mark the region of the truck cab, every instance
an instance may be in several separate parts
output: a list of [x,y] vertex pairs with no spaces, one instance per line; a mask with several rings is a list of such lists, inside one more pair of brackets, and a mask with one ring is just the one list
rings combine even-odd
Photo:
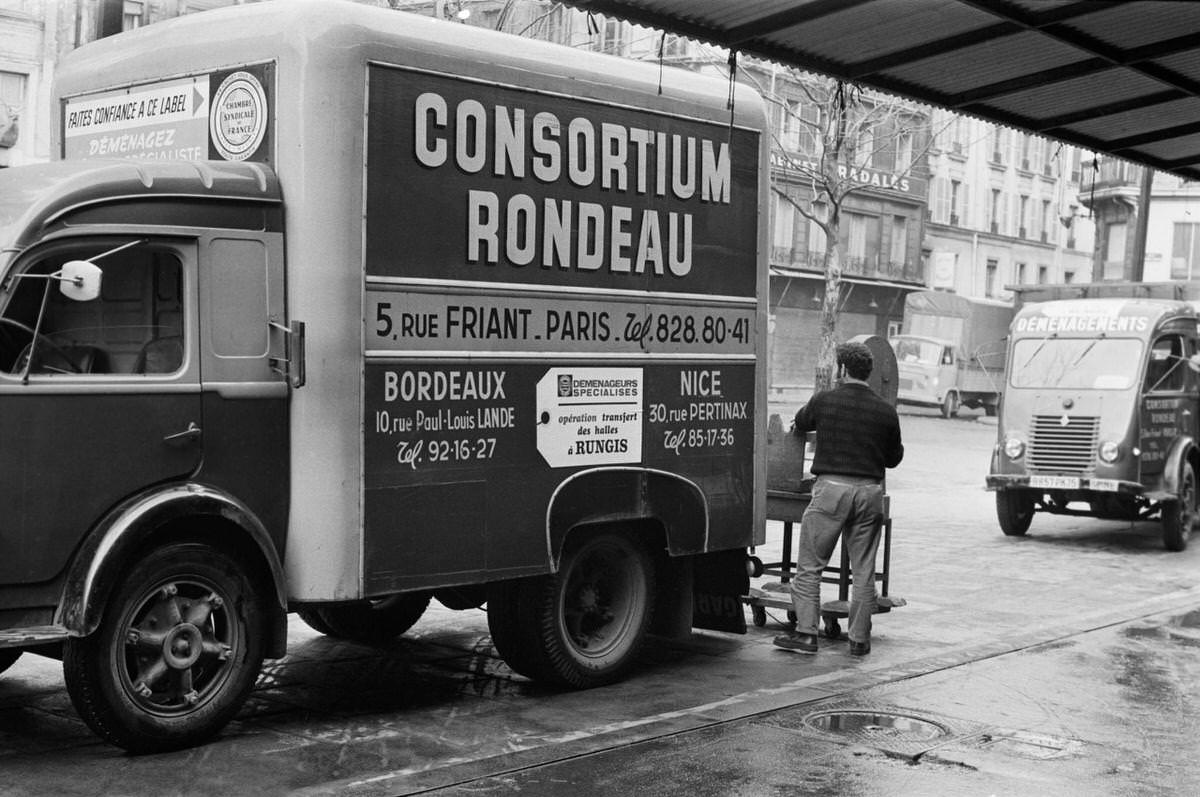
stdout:
[[904,403],[922,406],[935,406],[943,409],[943,415],[948,417],[957,411],[957,402],[953,392],[956,382],[956,359],[953,341],[925,336],[900,334],[892,337],[890,341],[894,350],[899,377],[899,395]]
[[1197,307],[1186,301],[1110,297],[1043,301],[1024,306],[1013,321],[1009,376],[986,488],[995,491],[998,520],[1005,535],[1025,535],[1036,512],[1128,520],[1160,520],[1165,548],[1176,552],[1185,548],[1196,516],[1200,453],[1197,449],[1198,381],[1192,363],[1197,351]]

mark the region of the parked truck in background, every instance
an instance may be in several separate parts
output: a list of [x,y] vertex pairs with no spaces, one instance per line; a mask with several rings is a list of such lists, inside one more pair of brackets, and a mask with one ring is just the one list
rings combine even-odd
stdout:
[[1200,508],[1200,378],[1198,374],[1197,283],[1038,286],[1025,293],[1012,327],[1008,381],[986,487],[995,492],[998,523],[1004,535],[1026,535],[1037,512],[1131,521],[1158,520],[1165,548],[1176,552],[1186,548]]
[[63,656],[66,686],[80,715],[101,736],[134,752],[174,749],[210,738],[236,713],[266,658],[283,656],[289,610],[321,632],[370,642],[404,633],[434,598],[454,610],[486,606],[494,647],[514,671],[565,688],[604,684],[627,674],[648,631],[680,636],[696,626],[744,632],[747,550],[765,534],[766,250],[764,104],[751,90],[719,81],[355,3],[262,3],[190,15],[87,45],[64,59],[57,80],[59,162],[0,171],[0,491],[5,507],[0,546],[0,670],[26,649]]
[[898,401],[902,404],[937,407],[946,419],[955,416],[962,405],[976,410],[982,406],[989,417],[996,414],[1003,387],[1008,328],[1014,314],[1011,304],[988,299],[975,299],[937,290],[911,292],[906,298],[901,333],[890,338],[896,353],[899,376]]

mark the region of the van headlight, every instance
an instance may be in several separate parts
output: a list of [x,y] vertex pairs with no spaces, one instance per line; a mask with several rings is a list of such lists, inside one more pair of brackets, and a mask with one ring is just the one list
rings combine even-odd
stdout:
[[1115,462],[1119,459],[1121,453],[1119,444],[1112,441],[1103,441],[1100,445],[1098,451],[1099,457],[1101,461],[1107,464],[1111,464]]
[[1014,437],[1009,437],[1005,439],[1003,448],[1004,452],[1008,458],[1015,460],[1020,458],[1023,454],[1025,449],[1025,444],[1020,438]]

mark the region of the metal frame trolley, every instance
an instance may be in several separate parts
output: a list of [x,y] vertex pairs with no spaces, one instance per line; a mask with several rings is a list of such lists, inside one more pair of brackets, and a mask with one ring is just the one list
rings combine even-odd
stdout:
[[[764,562],[751,551],[755,577],[773,579],[751,588],[744,602],[751,607],[754,626],[763,627],[767,621],[767,609],[787,610],[788,626],[794,626],[795,618],[788,586],[794,573],[793,533],[811,499],[811,490],[815,478],[805,469],[806,455],[815,450],[816,434],[811,432],[803,439],[786,430],[779,415],[772,414],[768,426],[768,465],[767,520],[783,521],[781,561]],[[821,615],[824,635],[833,639],[841,636],[840,619],[848,616],[851,576],[848,550],[839,542],[839,564],[826,566],[822,574],[822,584],[837,584],[837,599],[821,603]],[[904,599],[890,594],[891,539],[892,525],[890,501],[884,480],[884,507],[880,546],[882,563],[878,557],[876,575],[878,595],[874,614],[882,614],[907,604]],[[870,382],[875,391],[894,404],[897,386],[895,357],[889,344],[876,336],[859,336],[856,340],[866,343],[871,350],[875,364]]]

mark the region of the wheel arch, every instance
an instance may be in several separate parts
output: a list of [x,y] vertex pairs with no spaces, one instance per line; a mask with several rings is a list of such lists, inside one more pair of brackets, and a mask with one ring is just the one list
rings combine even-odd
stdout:
[[266,527],[246,506],[233,497],[206,485],[187,483],[153,489],[128,499],[104,516],[85,539],[68,572],[56,622],[65,627],[71,636],[86,636],[97,630],[102,611],[122,572],[139,553],[170,541],[185,540],[214,544],[252,564],[251,581],[269,577],[272,600],[268,600],[270,637],[266,646],[268,658],[282,657],[286,644],[287,603],[284,573],[281,558]]
[[1200,449],[1193,438],[1189,436],[1178,437],[1168,454],[1164,467],[1160,489],[1147,495],[1158,500],[1166,500],[1177,496],[1180,488],[1179,479],[1181,467],[1184,462],[1190,462],[1195,472],[1200,476]]
[[674,473],[651,468],[592,468],[573,474],[558,486],[548,503],[546,519],[547,551],[552,571],[557,571],[567,537],[573,530],[583,527],[629,524],[649,530],[654,525],[660,529],[667,552],[673,557],[703,552],[708,548],[709,526],[708,502],[699,485]]

